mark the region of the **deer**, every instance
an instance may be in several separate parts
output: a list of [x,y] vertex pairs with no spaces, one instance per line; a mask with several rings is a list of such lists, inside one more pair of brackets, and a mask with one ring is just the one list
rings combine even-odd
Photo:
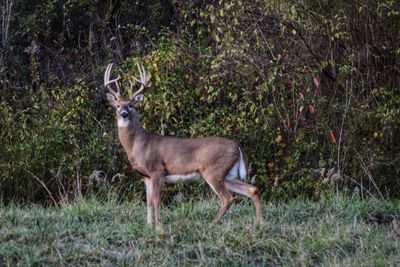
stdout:
[[[146,86],[146,72],[143,66],[136,63],[140,78],[131,75],[132,81],[128,79],[130,86],[130,98],[121,94],[120,76],[113,79],[109,77],[112,71],[113,63],[109,63],[104,74],[104,85],[108,90],[106,97],[110,105],[114,107],[115,111],[119,140],[126,153],[132,169],[142,176],[146,189],[147,225],[152,228],[152,205],[154,209],[154,228],[163,228],[160,221],[159,208],[162,187],[164,183],[192,182],[204,179],[218,197],[220,202],[219,210],[210,224],[211,227],[216,224],[230,207],[234,200],[231,192],[243,195],[251,199],[255,207],[256,221],[260,223],[263,219],[260,204],[260,197],[256,186],[246,183],[244,180],[247,175],[248,167],[242,147],[235,141],[221,137],[181,138],[170,136],[162,136],[146,131],[141,124],[140,115],[137,110],[140,104],[144,99],[144,90]],[[135,92],[133,90],[137,82],[141,87]]]

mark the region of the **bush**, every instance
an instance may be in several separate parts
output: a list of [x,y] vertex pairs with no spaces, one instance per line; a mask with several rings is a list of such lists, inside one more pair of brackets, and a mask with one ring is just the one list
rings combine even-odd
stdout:
[[[131,173],[126,157],[118,142],[111,109],[106,105],[100,83],[104,66],[110,61],[117,61],[124,81],[136,74],[136,61],[144,64],[151,78],[144,105],[140,109],[144,127],[154,133],[184,137],[222,136],[234,139],[242,144],[251,164],[250,180],[260,188],[264,198],[290,198],[300,194],[315,198],[333,190],[354,190],[364,195],[399,197],[399,110],[399,40],[395,39],[400,28],[399,3],[389,0],[381,0],[373,3],[340,1],[334,4],[311,1],[305,3],[294,1],[238,1],[234,3],[227,1],[165,1],[161,4],[156,0],[129,6],[125,0],[106,6],[86,1],[70,1],[62,8],[51,1],[32,12],[44,15],[39,19],[28,20],[23,16],[11,16],[10,25],[20,24],[26,34],[17,33],[5,43],[2,53],[0,73],[5,90],[0,92],[1,134],[0,166],[2,197],[36,201],[59,196],[79,196],[97,190],[94,181],[104,180],[105,190],[114,177],[121,177],[117,183],[121,189],[139,191],[142,186],[135,182],[132,187],[125,186],[140,178]],[[204,192],[205,186],[180,186],[167,189],[166,197],[177,192]],[[20,2],[16,7],[22,15],[29,13]],[[66,19],[62,28],[59,22],[60,11]],[[28,66],[20,72],[14,71],[20,66]]]

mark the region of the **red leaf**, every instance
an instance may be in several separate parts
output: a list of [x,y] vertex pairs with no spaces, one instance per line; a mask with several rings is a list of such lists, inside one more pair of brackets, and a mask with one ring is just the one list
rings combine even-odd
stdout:
[[314,114],[315,112],[315,107],[313,105],[309,105],[308,108],[308,110],[310,114]]
[[284,76],[282,80],[282,82],[285,86],[290,87],[291,87],[292,83],[293,83],[289,76]]
[[318,89],[320,86],[320,79],[316,77],[313,78],[313,83],[316,89]]
[[189,74],[187,78],[187,82],[188,84],[192,84],[193,80],[193,78],[192,74]]
[[316,96],[318,92],[318,90],[320,86],[320,79],[316,77],[314,77],[313,80],[314,88],[315,86],[314,96]]
[[332,131],[330,131],[329,135],[329,139],[332,144],[336,145],[337,143],[334,135]]
[[292,126],[293,122],[293,120],[288,118],[288,120],[287,118],[284,122],[285,125],[289,127]]

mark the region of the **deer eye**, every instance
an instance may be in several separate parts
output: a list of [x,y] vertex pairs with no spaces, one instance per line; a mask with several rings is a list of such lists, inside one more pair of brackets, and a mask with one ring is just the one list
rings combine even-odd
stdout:
[[121,105],[117,104],[117,108],[120,108],[120,106]]
[[129,106],[130,109],[133,109],[133,105],[131,103]]

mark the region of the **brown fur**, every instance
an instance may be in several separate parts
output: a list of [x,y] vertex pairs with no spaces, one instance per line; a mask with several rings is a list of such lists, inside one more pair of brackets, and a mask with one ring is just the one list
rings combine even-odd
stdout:
[[179,138],[155,135],[144,130],[140,123],[139,115],[133,107],[137,103],[122,97],[118,99],[107,93],[107,97],[111,105],[118,107],[116,113],[117,121],[121,119],[121,110],[129,110],[129,122],[127,126],[118,128],[118,133],[120,141],[126,152],[132,168],[144,176],[146,186],[148,214],[147,223],[151,224],[152,216],[151,205],[153,202],[155,213],[155,224],[156,228],[160,224],[158,207],[163,180],[166,175],[185,175],[197,172],[201,174],[204,179],[218,196],[221,202],[221,206],[219,211],[212,222],[215,223],[220,219],[233,202],[233,198],[228,188],[232,191],[241,193],[249,197],[253,200],[256,210],[256,217],[258,221],[262,220],[259,197],[257,188],[242,181],[238,177],[231,181],[226,181],[225,176],[239,158],[239,145],[234,141],[224,138],[217,137],[199,138]]

